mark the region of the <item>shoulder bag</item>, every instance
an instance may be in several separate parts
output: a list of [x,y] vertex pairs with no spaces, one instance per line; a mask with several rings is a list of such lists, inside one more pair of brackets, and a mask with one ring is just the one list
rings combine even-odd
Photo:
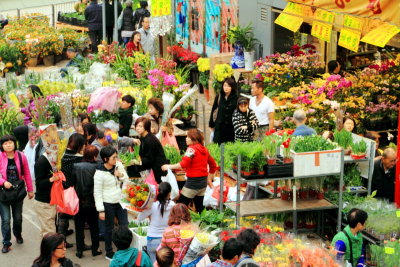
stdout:
[[212,116],[214,124],[215,123],[218,115],[218,113],[220,102],[221,97],[219,93],[218,95],[218,104],[216,109],[214,110]]
[[[19,179],[17,180],[19,181],[12,182],[12,186],[10,189],[6,189],[3,184],[0,188],[0,202],[7,203],[17,202],[22,200],[26,197],[27,193],[24,179]],[[21,178],[24,176],[24,170],[22,162],[22,158],[19,152],[16,152],[18,156],[20,164],[21,174]]]
[[[354,262],[353,255],[352,242],[350,237],[347,232],[343,230],[342,232],[344,233],[347,238],[349,242],[350,250],[350,263],[353,267],[354,266],[353,263]],[[346,249],[347,251],[347,248]]]

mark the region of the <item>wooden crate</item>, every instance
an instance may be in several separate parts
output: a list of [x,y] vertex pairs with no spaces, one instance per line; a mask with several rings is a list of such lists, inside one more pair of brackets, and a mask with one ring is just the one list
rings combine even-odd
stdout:
[[212,85],[214,80],[214,76],[213,72],[215,65],[220,64],[230,64],[231,59],[234,55],[234,52],[231,52],[227,53],[223,53],[217,54],[210,56],[210,77],[209,81],[210,99],[210,103],[213,103],[214,99],[216,94],[215,93]]

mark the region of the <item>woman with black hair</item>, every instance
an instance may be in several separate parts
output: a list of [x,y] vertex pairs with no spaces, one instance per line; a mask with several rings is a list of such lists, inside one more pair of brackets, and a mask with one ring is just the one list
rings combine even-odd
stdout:
[[238,267],[246,266],[252,264],[252,266],[259,266],[259,265],[253,258],[255,251],[257,247],[260,243],[260,236],[252,229],[245,229],[240,232],[237,238],[237,240],[244,244],[242,256],[236,265]]
[[65,241],[65,237],[61,234],[57,233],[48,233],[43,237],[40,248],[40,255],[34,261],[32,267],[72,267],[74,266],[73,262],[69,259],[65,257],[66,251]]
[[94,177],[94,196],[96,208],[99,213],[99,220],[105,220],[105,226],[106,230],[105,235],[106,259],[111,260],[114,254],[112,246],[112,232],[114,225],[114,218],[117,217],[119,226],[128,225],[127,212],[126,210],[122,208],[119,202],[120,201],[122,189],[121,188],[123,181],[128,179],[128,176],[121,162],[117,160],[118,156],[117,151],[113,146],[105,146],[100,152],[103,164],[98,165]]
[[[23,184],[23,186],[27,188],[29,199],[32,199],[34,195],[31,177],[27,160],[25,156],[22,152],[16,151],[16,139],[11,135],[5,135],[0,140],[0,185],[6,189],[8,189],[19,184]],[[22,231],[22,211],[24,198],[20,199],[16,199],[9,202],[0,202],[1,227],[3,238],[3,244],[2,253],[8,253],[12,244],[10,241],[11,239],[11,212],[12,210],[13,226],[13,233],[15,236],[17,244],[23,244],[23,239],[21,235]]]
[[151,208],[145,210],[139,214],[138,219],[140,222],[146,218],[150,217],[150,224],[147,233],[147,251],[153,264],[156,260],[156,250],[161,243],[161,239],[165,229],[168,227],[168,220],[170,212],[175,203],[170,200],[171,190],[172,190],[171,185],[167,182],[163,182],[159,184],[158,190],[157,201],[152,204]]
[[[67,148],[61,160],[61,170],[65,176],[66,180],[63,184],[64,188],[66,189],[70,187],[72,183],[72,173],[74,164],[82,161],[83,152],[86,142],[85,138],[81,134],[75,133],[69,137]],[[67,235],[69,226],[69,220],[73,216],[61,213],[60,213],[58,217],[58,227],[57,232],[58,232],[66,236]],[[68,248],[72,247],[72,244],[66,242],[67,249]],[[72,229],[69,232],[72,233]]]
[[227,78],[224,82],[220,92],[216,97],[213,104],[210,118],[209,122],[209,126],[213,132],[213,142],[220,144],[227,142],[233,142],[235,137],[233,124],[232,121],[232,116],[237,104],[238,96],[237,84],[233,78]]
[[92,144],[93,141],[96,140],[98,131],[97,126],[94,124],[89,122],[83,125],[83,130],[84,134],[83,134],[88,145]]

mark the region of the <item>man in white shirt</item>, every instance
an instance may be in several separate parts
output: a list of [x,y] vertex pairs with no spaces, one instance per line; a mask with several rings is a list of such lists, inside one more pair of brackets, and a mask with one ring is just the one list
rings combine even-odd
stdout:
[[259,127],[255,133],[255,140],[261,141],[264,136],[266,131],[274,129],[274,114],[275,116],[274,104],[270,98],[264,95],[263,91],[264,87],[264,82],[260,80],[253,80],[252,82],[251,93],[253,97],[250,100],[249,107],[254,111],[257,118],[259,122]]
[[138,31],[140,32],[141,36],[141,45],[143,49],[144,53],[149,53],[151,57],[152,60],[155,60],[155,51],[154,44],[155,40],[153,36],[150,33],[150,18],[148,17],[144,17],[142,24],[142,26]]

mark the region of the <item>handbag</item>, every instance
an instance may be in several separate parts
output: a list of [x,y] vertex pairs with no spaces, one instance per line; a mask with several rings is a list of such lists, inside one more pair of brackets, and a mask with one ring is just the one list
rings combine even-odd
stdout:
[[117,20],[117,26],[118,30],[121,30],[122,29],[123,21],[123,12],[121,12],[121,13]]
[[[12,183],[12,187],[8,189],[7,190],[4,186],[0,187],[0,202],[7,203],[17,202],[22,200],[26,197],[27,193],[26,189],[25,182],[23,179],[19,179],[16,181],[10,183]],[[21,177],[25,176],[24,175],[24,171],[22,163],[22,158],[19,152],[17,152],[17,154],[19,159],[21,171]]]
[[216,109],[214,110],[212,116],[214,124],[215,123],[217,118],[219,106],[220,104],[220,95],[216,96],[218,97],[218,104]]

